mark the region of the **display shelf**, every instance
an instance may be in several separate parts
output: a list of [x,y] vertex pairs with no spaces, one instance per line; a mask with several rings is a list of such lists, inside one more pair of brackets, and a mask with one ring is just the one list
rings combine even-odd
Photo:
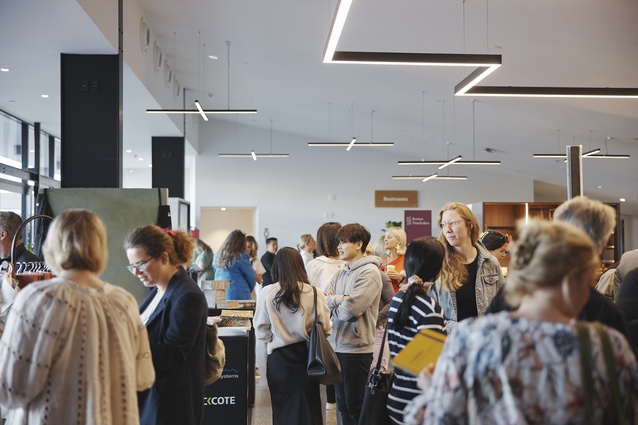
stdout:
[[[527,218],[553,219],[554,212],[561,203],[543,202],[531,202],[527,203],[523,202],[483,202],[469,205],[476,216],[479,223],[481,232],[489,230],[493,230],[510,235],[510,239],[513,239],[516,229],[516,221]],[[612,264],[619,260],[620,256],[620,204],[616,203],[605,203],[614,209],[616,213],[616,226],[602,254],[602,262],[607,266]],[[501,265],[505,267],[509,261],[509,255],[505,260],[501,261]]]

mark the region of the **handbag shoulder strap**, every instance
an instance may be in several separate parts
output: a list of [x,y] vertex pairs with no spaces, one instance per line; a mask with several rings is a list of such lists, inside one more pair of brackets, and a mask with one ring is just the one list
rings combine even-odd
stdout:
[[625,413],[622,407],[621,398],[614,353],[609,336],[603,325],[596,321],[593,325],[599,335],[601,341],[602,351],[611,389],[612,400],[616,414],[617,423],[625,423]]
[[315,286],[313,284],[312,289],[313,287],[314,299],[314,317],[315,315],[313,326],[317,324],[318,323],[317,304],[317,291]]
[[378,370],[380,370],[382,362],[385,343],[388,332],[388,324],[386,323],[384,334],[379,351],[379,353],[376,368]]
[[581,378],[583,389],[584,405],[586,413],[587,423],[593,424],[593,410],[592,397],[594,390],[594,386],[592,373],[593,369],[592,354],[592,348],[588,324],[584,322],[578,321],[576,325],[578,333],[578,337],[580,352],[581,374]]

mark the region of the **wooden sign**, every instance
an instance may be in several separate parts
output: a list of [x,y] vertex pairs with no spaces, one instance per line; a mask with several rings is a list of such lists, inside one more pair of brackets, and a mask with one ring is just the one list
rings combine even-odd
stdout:
[[414,207],[418,207],[418,191],[385,191],[377,190],[375,193],[375,207],[397,208]]

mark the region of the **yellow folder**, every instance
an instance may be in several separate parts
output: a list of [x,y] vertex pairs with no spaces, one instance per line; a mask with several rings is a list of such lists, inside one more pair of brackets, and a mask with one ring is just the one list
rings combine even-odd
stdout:
[[422,329],[392,360],[393,365],[415,376],[419,374],[429,363],[436,364],[438,358],[442,351],[446,336],[440,332],[429,329]]

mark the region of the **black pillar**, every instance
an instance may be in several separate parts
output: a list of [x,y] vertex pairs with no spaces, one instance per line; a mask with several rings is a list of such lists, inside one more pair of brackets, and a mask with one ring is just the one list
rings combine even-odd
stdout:
[[574,146],[566,146],[567,168],[567,181],[568,199],[583,195],[583,186],[582,163],[582,146],[578,145]]
[[169,188],[169,197],[175,197],[184,198],[185,151],[185,141],[184,137],[152,137],[152,188]]
[[119,55],[93,55],[61,54],[61,188],[91,187],[110,188],[122,187],[122,157],[121,106]]

